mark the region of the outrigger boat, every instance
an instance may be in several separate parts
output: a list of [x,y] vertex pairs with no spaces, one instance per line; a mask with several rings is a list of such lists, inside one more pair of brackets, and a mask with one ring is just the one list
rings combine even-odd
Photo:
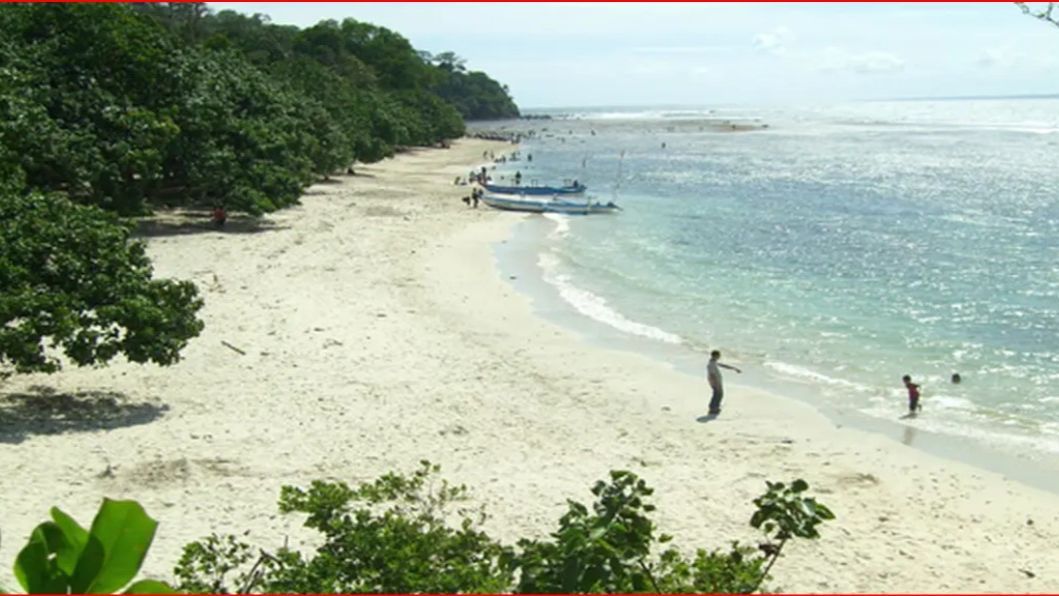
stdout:
[[490,184],[489,183],[483,184],[484,189],[491,193],[517,195],[574,195],[584,193],[587,188],[586,186],[575,181],[573,184],[558,187],[546,186],[505,186]]
[[584,202],[561,198],[557,194],[547,198],[528,198],[524,196],[493,194],[484,194],[482,200],[485,204],[495,209],[535,213],[559,213],[585,215],[589,214],[612,213],[622,209],[611,201],[605,204],[589,200]]

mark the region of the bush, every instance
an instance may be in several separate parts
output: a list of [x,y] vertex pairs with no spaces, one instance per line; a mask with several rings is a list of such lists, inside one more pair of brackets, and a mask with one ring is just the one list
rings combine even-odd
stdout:
[[756,548],[735,544],[727,551],[698,550],[690,560],[672,545],[655,555],[672,537],[656,534],[648,499],[653,491],[631,471],[613,471],[608,482],[598,481],[591,491],[596,498],[591,508],[571,500],[557,530],[544,540],[522,539],[513,547],[500,544],[481,531],[484,511],[453,507],[464,501],[467,490],[433,479],[439,468],[423,461],[420,469],[409,476],[390,474],[353,488],[341,482],[315,482],[307,489],[283,487],[280,500],[280,511],[307,514],[305,525],[322,533],[325,542],[309,557],[285,548],[253,556],[254,549],[232,536],[213,536],[188,545],[175,572],[182,590],[218,592],[284,592],[307,593],[360,592],[500,592],[533,593],[585,592],[748,593],[759,589],[790,538],[817,538],[816,525],[834,517],[826,507],[803,495],[809,486],[801,479],[791,484],[769,483],[767,492],[759,498],[750,524],[765,531],[765,541]]
[[[439,469],[424,462],[422,467],[410,476],[389,474],[353,489],[341,482],[313,482],[308,489],[283,487],[280,499],[280,511],[306,513],[306,526],[322,533],[326,542],[309,559],[283,548],[275,555],[262,554],[250,571],[237,576],[235,584],[241,592],[295,593],[498,592],[508,589],[512,582],[508,551],[479,529],[483,514],[464,509],[449,510],[465,497],[465,488],[435,483],[431,475]],[[246,566],[251,548],[232,537],[212,536],[204,541],[188,545],[175,572],[182,590],[226,593],[233,588],[223,580],[226,573]],[[458,519],[454,528],[445,522],[450,513]]]

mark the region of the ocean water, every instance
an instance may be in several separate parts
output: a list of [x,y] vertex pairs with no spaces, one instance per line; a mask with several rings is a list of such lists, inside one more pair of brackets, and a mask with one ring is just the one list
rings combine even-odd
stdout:
[[[909,373],[923,388],[924,413],[907,425],[1045,457],[1059,456],[1059,99],[915,102],[875,102],[800,109],[559,110],[553,120],[486,124],[535,132],[520,149],[534,158],[498,166],[501,178],[520,170],[525,181],[546,183],[577,177],[600,200],[616,200],[625,210],[616,216],[552,216],[550,232],[539,240],[537,262],[545,279],[572,311],[644,342],[701,353],[719,347],[729,359],[779,384],[797,384],[810,401],[894,421],[907,407],[901,376]],[[964,379],[958,386],[948,381],[955,371]]]

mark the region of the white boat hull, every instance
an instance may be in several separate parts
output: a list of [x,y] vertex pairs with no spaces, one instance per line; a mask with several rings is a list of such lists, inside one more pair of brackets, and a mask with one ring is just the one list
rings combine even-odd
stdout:
[[481,200],[491,207],[502,210],[536,213],[558,213],[584,215],[590,214],[611,213],[621,209],[612,203],[604,204],[589,201],[581,202],[558,197],[536,197],[508,195],[485,194]]

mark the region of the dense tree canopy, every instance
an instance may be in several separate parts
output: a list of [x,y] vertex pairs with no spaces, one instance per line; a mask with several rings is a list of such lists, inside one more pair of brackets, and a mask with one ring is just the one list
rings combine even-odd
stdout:
[[192,283],[153,279],[149,259],[119,217],[145,214],[156,206],[205,205],[258,214],[294,204],[308,183],[359,162],[378,161],[404,146],[429,145],[464,134],[463,116],[495,115],[482,107],[502,98],[518,113],[498,84],[477,72],[476,87],[454,85],[452,76],[471,77],[430,60],[396,32],[355,20],[325,21],[303,30],[228,11],[213,15],[202,3],[181,4],[11,4],[0,7],[0,372],[54,371],[59,365],[59,352],[78,365],[104,363],[121,354],[136,362],[172,363],[202,325],[195,315],[202,305]]
[[466,72],[465,61],[452,52],[444,52],[432,56],[426,52],[422,54],[424,59],[436,65],[439,72],[439,78],[435,88],[439,96],[454,105],[466,119],[498,119],[516,117],[520,116],[518,108],[508,93],[507,87],[501,85],[484,73],[479,71]]
[[0,10],[0,142],[24,172],[27,190],[61,191],[74,201],[126,215],[145,213],[154,205],[216,204],[253,213],[267,212],[293,203],[307,184],[358,161],[369,162],[387,157],[402,146],[431,145],[464,133],[463,117],[517,116],[517,110],[504,89],[482,73],[466,73],[415,49],[407,39],[390,30],[354,20],[326,21],[305,29],[271,24],[266,18],[225,11],[214,15],[201,4],[57,5],[9,5]]

